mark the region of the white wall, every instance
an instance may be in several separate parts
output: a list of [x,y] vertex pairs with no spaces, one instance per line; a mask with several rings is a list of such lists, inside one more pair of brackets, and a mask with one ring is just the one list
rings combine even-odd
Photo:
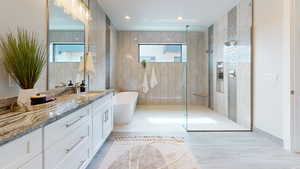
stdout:
[[[297,45],[299,42],[299,15],[300,3],[296,0],[255,0],[255,24],[254,44],[255,68],[255,84],[254,111],[255,119],[254,123],[255,127],[267,132],[284,140],[284,148],[293,152],[300,152],[300,143],[299,145],[300,136],[297,131],[300,125],[295,122],[300,120],[297,110],[299,106],[295,105],[299,97],[298,90],[299,88],[297,74],[293,71],[298,71],[297,66],[299,60],[297,55],[299,52]],[[271,78],[278,73],[278,79]],[[295,90],[295,95],[290,94],[291,90]],[[262,103],[263,99],[269,100]],[[266,93],[261,93],[264,89]],[[271,82],[273,85],[268,86]],[[272,2],[272,6],[268,5]],[[273,73],[268,73],[272,71]]]
[[284,0],[254,0],[254,33],[253,37],[254,43],[253,49],[254,49],[254,118],[254,127],[269,133],[280,138],[283,138],[283,120],[284,115],[283,110],[283,101],[284,81],[283,77],[288,76],[288,74],[283,74],[283,60],[289,56],[284,56]]
[[[0,10],[1,13],[0,18],[1,23],[0,26],[0,35],[3,35],[10,31],[15,31],[17,27],[38,33],[40,39],[46,44],[46,36],[47,36],[46,32],[47,28],[46,11],[46,0],[7,0],[1,1]],[[7,74],[4,69],[2,63],[0,55],[0,60],[1,64],[0,67],[0,98],[4,98],[16,96],[18,92],[18,88],[15,83],[13,86],[9,86],[8,78],[9,79]],[[44,72],[43,76],[35,87],[41,89],[45,89],[46,85],[46,77]]]

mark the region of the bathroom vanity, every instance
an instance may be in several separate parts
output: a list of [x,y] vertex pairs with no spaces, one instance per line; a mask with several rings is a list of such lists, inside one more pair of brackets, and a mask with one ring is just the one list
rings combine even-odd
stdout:
[[0,156],[0,169],[85,169],[113,130],[113,105],[112,103],[113,91],[109,91],[87,93],[81,96],[75,94],[59,97],[57,99],[57,104],[54,108],[50,108],[18,114],[14,112],[6,114],[0,114]]

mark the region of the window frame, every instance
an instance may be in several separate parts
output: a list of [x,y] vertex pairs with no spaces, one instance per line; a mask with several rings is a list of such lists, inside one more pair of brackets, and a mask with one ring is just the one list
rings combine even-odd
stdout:
[[[84,50],[83,51],[83,57],[85,53],[84,49],[85,51],[85,44],[81,42],[53,42],[51,43],[52,49],[52,61],[49,62],[54,63],[65,63],[63,62],[57,62],[55,58],[56,49],[55,46],[60,45],[64,45],[68,46],[75,45],[82,45]],[[79,62],[75,62],[73,63],[77,63]]]
[[184,43],[139,43],[138,46],[138,62],[140,63],[142,62],[140,58],[141,58],[141,54],[140,47],[142,45],[153,45],[151,46],[158,45],[178,45],[180,46],[181,56],[181,61],[179,62],[161,62],[145,61],[148,63],[184,63],[183,60],[183,47]]

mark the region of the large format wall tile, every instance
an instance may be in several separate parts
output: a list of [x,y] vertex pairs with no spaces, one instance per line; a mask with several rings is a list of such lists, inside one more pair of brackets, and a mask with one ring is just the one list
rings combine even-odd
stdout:
[[[185,63],[148,63],[146,69],[143,69],[138,58],[138,43],[185,43],[185,32],[166,32],[120,31],[118,34],[118,43],[117,84],[117,88],[122,91],[139,91],[140,95],[139,100],[139,104],[184,104],[185,98],[184,92],[185,92],[184,86],[185,80]],[[206,52],[207,48],[206,41],[206,36],[204,32],[193,32],[188,34],[188,51],[189,63],[188,89],[188,100],[189,104],[206,105],[208,104],[208,97],[200,97],[192,94],[208,94],[208,60]],[[145,70],[148,74],[148,79],[150,79],[151,71],[153,67],[155,68],[157,77],[159,84],[155,88],[150,90],[147,94],[140,92]]]
[[[217,62],[224,62],[224,85],[223,83],[224,92],[217,92],[216,87],[216,81],[214,81],[214,108],[216,112],[221,113],[227,116],[228,114],[228,100],[229,96],[228,89],[229,88],[228,83],[229,71],[233,66],[236,70],[237,76],[237,123],[245,127],[250,127],[251,117],[251,48],[251,37],[252,15],[251,0],[242,0],[234,9],[214,24],[214,51],[213,55],[214,65],[214,74],[213,78],[216,79],[216,66]],[[236,40],[238,45],[227,47],[223,43],[230,40]],[[236,21],[232,21],[232,18],[236,19]],[[236,26],[232,26],[231,24],[236,24]],[[235,31],[229,30],[231,29]]]

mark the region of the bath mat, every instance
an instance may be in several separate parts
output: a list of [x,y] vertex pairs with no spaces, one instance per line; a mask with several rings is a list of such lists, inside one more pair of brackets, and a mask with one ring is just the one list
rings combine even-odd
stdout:
[[184,138],[178,137],[154,137],[115,137],[115,139],[112,146],[102,162],[99,169],[200,169],[198,164],[191,152],[187,147],[184,142]]

